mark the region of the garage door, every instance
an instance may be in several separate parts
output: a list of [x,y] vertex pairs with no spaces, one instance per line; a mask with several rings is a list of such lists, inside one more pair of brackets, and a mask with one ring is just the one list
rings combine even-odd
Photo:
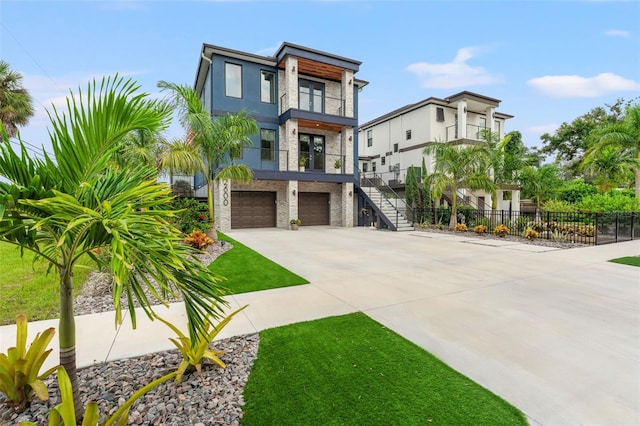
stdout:
[[298,207],[299,211],[299,215],[303,226],[324,225],[330,225],[330,218],[329,193],[299,193],[299,203]]
[[234,191],[231,195],[231,229],[246,228],[276,227],[276,192],[258,192]]

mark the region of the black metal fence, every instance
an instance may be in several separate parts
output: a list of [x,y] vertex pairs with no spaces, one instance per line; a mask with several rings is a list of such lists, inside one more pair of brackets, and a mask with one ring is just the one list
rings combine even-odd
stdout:
[[[505,225],[509,230],[509,234],[526,237],[528,233],[536,238],[540,238],[562,242],[571,242],[589,245],[599,245],[640,239],[640,212],[537,212],[525,212],[502,210],[482,210],[463,208],[457,211],[457,223],[465,225],[468,231],[482,231],[478,226],[484,227],[484,232],[493,233],[497,225]],[[446,228],[450,222],[451,208],[433,208],[424,214],[424,221],[432,225],[441,225]]]

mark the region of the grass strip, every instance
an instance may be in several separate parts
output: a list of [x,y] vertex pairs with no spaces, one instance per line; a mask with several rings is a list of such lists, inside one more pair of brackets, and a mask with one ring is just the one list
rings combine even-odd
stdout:
[[246,425],[404,425],[526,425],[527,421],[520,411],[489,391],[451,368],[429,353],[361,313],[328,318],[270,329],[261,332],[259,352],[244,392],[245,412],[242,423]]
[[233,244],[233,248],[225,252],[209,265],[210,270],[226,278],[222,285],[229,289],[231,294],[236,294],[276,288],[307,284],[309,281],[291,272],[285,268],[263,256],[248,247],[224,234],[218,233],[218,239],[227,241]]
[[609,260],[610,262],[628,265],[633,266],[640,267],[640,256],[630,256],[626,257],[623,257]]
[[[41,320],[59,317],[59,282],[60,278],[57,270],[53,269],[47,274],[48,263],[42,260],[33,262],[34,254],[28,250],[24,250],[24,257],[20,257],[20,250],[17,246],[4,242],[0,242],[1,273],[0,278],[0,325],[14,324],[16,315],[20,313],[26,314],[29,321]],[[74,270],[74,284],[73,293],[74,297],[79,294],[90,269],[86,267],[77,266]]]

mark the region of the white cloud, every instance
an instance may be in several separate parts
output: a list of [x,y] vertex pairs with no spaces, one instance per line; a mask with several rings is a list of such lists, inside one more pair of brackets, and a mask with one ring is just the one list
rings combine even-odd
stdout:
[[551,123],[549,124],[544,124],[535,126],[531,126],[525,129],[527,130],[525,131],[535,134],[541,135],[545,133],[553,134],[553,133],[561,126],[555,123]]
[[616,29],[609,29],[604,32],[604,34],[608,36],[621,37],[630,37],[631,33],[628,31]]
[[417,75],[422,86],[426,88],[449,89],[481,85],[489,85],[498,83],[502,81],[500,77],[492,75],[482,67],[469,65],[467,62],[471,59],[488,48],[473,46],[459,49],[453,61],[449,63],[437,64],[422,62],[412,64],[406,67],[406,70]]
[[594,77],[584,77],[576,75],[552,76],[546,76],[530,79],[526,83],[548,96],[560,98],[582,98],[602,96],[611,93],[626,91],[640,91],[640,83],[622,77],[611,73],[601,73]]

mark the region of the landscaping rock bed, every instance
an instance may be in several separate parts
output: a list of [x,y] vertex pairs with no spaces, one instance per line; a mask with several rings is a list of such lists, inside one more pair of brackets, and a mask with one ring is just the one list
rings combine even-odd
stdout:
[[[212,347],[225,353],[221,358],[228,367],[223,369],[207,360],[203,365],[201,378],[195,371],[187,372],[178,386],[171,380],[148,392],[133,405],[129,413],[129,425],[169,425],[173,426],[240,425],[244,402],[242,393],[257,354],[260,336],[256,333],[214,341]],[[175,370],[183,357],[176,349],[142,356],[99,364],[77,370],[84,404],[94,400],[98,403],[101,416],[114,412],[136,391],[152,381]],[[75,301],[74,307],[76,315],[114,310],[111,292],[111,280],[108,274],[94,272],[90,274],[81,294]],[[0,395],[0,425],[16,425],[21,421],[31,421],[39,425],[47,425],[50,409],[60,403],[57,380],[53,374],[45,382],[49,390],[50,400],[44,403],[36,398],[24,412],[18,413],[2,403],[4,398]],[[227,243],[223,246],[218,243],[208,247],[205,254],[197,255],[207,265],[233,246]]]

